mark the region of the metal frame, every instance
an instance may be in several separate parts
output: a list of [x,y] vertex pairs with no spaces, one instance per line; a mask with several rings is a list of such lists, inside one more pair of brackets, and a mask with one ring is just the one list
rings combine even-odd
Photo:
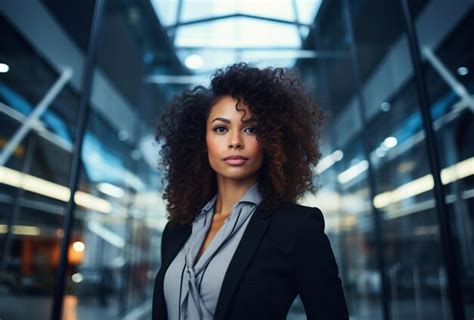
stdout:
[[29,115],[27,119],[21,126],[17,131],[12,138],[5,147],[3,151],[0,156],[0,166],[4,166],[8,161],[10,157],[27,134],[35,125],[39,119],[47,110],[52,102],[73,75],[73,71],[69,68],[66,68],[62,73],[58,79],[53,85],[40,102],[35,108],[33,112]]
[[438,73],[440,76],[453,91],[453,92],[457,94],[462,101],[466,102],[472,112],[474,112],[474,100],[464,85],[459,81],[455,78],[449,70],[430,48],[424,47],[422,51],[423,55]]
[[301,46],[303,46],[305,40],[298,25],[300,24],[299,20],[299,16],[297,4],[297,0],[293,0],[291,1],[292,5],[292,7],[294,14],[295,20],[294,24],[295,23],[296,30],[299,36],[301,42]]
[[211,22],[215,21],[222,20],[237,18],[246,18],[265,21],[270,22],[285,24],[294,25],[298,27],[306,27],[310,28],[311,26],[310,24],[306,24],[289,20],[280,19],[276,18],[266,17],[255,15],[237,13],[235,14],[223,15],[191,20],[183,22],[179,22],[173,25],[165,27],[165,31],[174,30],[180,27]]
[[[177,6],[176,19],[176,24],[179,24],[181,20],[182,13],[184,0],[178,0]],[[176,28],[172,30],[172,34],[170,37],[170,42],[174,45],[175,40],[176,36],[177,29]]]
[[79,105],[77,126],[74,146],[70,168],[70,176],[68,184],[70,191],[70,197],[65,212],[63,228],[63,237],[61,247],[61,253],[58,271],[55,279],[51,315],[51,320],[60,320],[62,316],[62,311],[66,279],[65,279],[68,266],[68,249],[74,223],[74,217],[75,207],[74,196],[78,186],[82,166],[81,159],[82,148],[88,117],[93,76],[100,42],[101,28],[104,14],[105,0],[96,0],[94,9],[94,13],[90,32],[88,50],[81,81],[81,96]]
[[404,24],[407,35],[408,41],[414,72],[419,102],[419,107],[422,118],[425,135],[425,139],[427,150],[427,154],[434,183],[434,196],[436,204],[436,210],[441,238],[442,249],[448,282],[448,290],[450,298],[450,305],[453,319],[457,320],[461,320],[465,319],[465,312],[463,304],[463,295],[460,283],[459,262],[456,252],[456,246],[449,214],[449,210],[445,201],[446,195],[444,187],[441,180],[441,174],[440,155],[434,129],[426,84],[418,39],[415,25],[408,0],[401,0],[401,4]]

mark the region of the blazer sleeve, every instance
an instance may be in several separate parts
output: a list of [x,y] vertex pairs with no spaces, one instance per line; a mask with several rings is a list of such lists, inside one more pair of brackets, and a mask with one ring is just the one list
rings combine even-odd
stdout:
[[[158,274],[155,279],[153,294],[152,313],[152,319],[164,319],[160,315],[160,308],[165,308],[164,301],[164,292],[162,287],[162,283],[159,281],[160,277],[160,273],[163,271],[161,266]],[[167,250],[168,244],[167,240],[168,234],[170,227],[170,222],[167,222],[162,234],[161,245],[161,265],[162,267],[164,262],[167,257]]]
[[316,208],[311,208],[303,217],[300,222],[298,229],[295,250],[295,272],[297,288],[305,309],[308,320],[341,320],[349,319],[347,308],[341,281],[338,275],[338,269],[334,255],[328,238],[324,232],[324,219],[320,210]]

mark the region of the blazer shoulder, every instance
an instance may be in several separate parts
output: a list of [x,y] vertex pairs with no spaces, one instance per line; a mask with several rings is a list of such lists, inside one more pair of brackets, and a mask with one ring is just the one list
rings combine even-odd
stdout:
[[324,226],[324,217],[322,211],[317,207],[312,207],[306,206],[291,202],[283,202],[278,207],[275,212],[280,219],[284,219],[288,223],[296,223],[298,224],[307,219],[314,219],[320,223]]
[[277,207],[273,213],[271,224],[270,224],[268,236],[284,250],[287,251],[291,251],[293,247],[299,231],[302,225],[314,220],[324,229],[324,219],[320,209],[315,207],[310,207],[290,202],[284,202]]

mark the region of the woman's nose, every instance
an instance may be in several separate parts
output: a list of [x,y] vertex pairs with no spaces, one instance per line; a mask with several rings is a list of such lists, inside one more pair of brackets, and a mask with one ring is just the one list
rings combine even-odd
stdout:
[[231,135],[231,139],[229,143],[229,147],[237,149],[238,148],[242,148],[243,146],[243,145],[240,133],[238,132],[236,132]]

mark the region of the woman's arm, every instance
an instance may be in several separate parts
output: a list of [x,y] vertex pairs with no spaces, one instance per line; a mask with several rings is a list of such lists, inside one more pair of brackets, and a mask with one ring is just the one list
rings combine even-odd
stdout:
[[324,233],[324,219],[320,209],[314,208],[305,215],[301,220],[297,235],[295,250],[295,272],[297,288],[305,309],[308,320],[318,319],[319,320],[336,320],[349,319],[346,303],[342,287],[341,281],[338,275],[338,269],[329,240]]

